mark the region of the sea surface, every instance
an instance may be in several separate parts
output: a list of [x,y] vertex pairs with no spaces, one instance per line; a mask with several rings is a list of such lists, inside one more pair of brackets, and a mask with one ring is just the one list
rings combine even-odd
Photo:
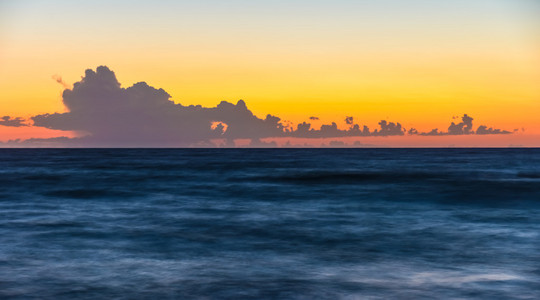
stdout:
[[0,299],[540,299],[540,149],[0,149]]

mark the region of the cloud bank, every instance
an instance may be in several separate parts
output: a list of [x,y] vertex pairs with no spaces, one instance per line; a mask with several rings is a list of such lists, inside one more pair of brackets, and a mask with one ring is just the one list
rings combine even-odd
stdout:
[[498,134],[511,134],[512,132],[500,129],[487,128],[487,126],[483,125],[479,126],[475,132],[473,129],[473,121],[474,119],[466,114],[461,117],[462,122],[455,124],[457,123],[452,122],[448,128],[448,132],[442,132],[435,128],[428,132],[419,132],[413,128],[409,129],[408,134],[413,135],[433,136],[450,135],[468,135],[475,134],[479,135]]
[[[67,113],[42,114],[31,117],[34,126],[52,129],[79,132],[83,137],[69,140],[79,145],[100,146],[140,146],[153,147],[209,145],[211,140],[224,139],[229,147],[234,139],[251,139],[251,147],[260,147],[275,146],[275,144],[262,142],[261,139],[273,137],[325,138],[377,136],[430,135],[497,134],[510,134],[505,130],[489,128],[483,125],[474,131],[471,117],[465,114],[460,123],[450,125],[447,132],[441,132],[437,129],[423,133],[412,128],[407,131],[400,123],[381,120],[378,128],[372,130],[368,127],[357,124],[352,116],[345,117],[346,129],[339,129],[335,122],[321,125],[320,129],[313,129],[311,123],[305,122],[292,126],[278,117],[269,114],[263,119],[256,116],[248,109],[244,101],[240,100],[235,104],[223,100],[216,107],[186,106],[172,102],[170,95],[162,89],[156,89],[143,82],[139,82],[128,88],[122,88],[113,71],[103,65],[94,70],[89,69],[85,71],[85,76],[70,89],[65,89],[62,96]],[[5,116],[0,121],[1,126],[26,126],[23,119]],[[313,121],[318,121],[318,117],[309,117]],[[65,143],[65,139],[60,140]]]

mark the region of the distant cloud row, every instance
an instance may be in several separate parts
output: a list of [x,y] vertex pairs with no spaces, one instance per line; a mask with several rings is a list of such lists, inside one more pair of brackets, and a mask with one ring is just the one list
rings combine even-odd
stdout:
[[[262,145],[260,139],[271,137],[325,138],[371,136],[430,135],[511,134],[505,130],[489,128],[483,125],[473,130],[473,118],[465,114],[458,124],[452,123],[445,132],[434,129],[429,132],[419,132],[413,128],[406,130],[401,124],[383,120],[379,122],[379,128],[372,130],[366,126],[361,126],[355,123],[353,117],[346,117],[345,122],[350,128],[340,130],[335,123],[323,124],[320,129],[313,129],[311,123],[303,122],[292,128],[278,117],[269,114],[263,119],[257,117],[247,107],[243,99],[234,104],[224,101],[215,107],[189,106],[174,103],[163,89],[156,89],[143,82],[139,82],[128,88],[122,88],[115,75],[108,67],[101,66],[95,71],[88,69],[81,81],[74,84],[72,89],[66,89],[63,93],[63,103],[69,111],[64,113],[42,114],[31,117],[34,126],[67,131],[77,131],[87,135],[73,140],[80,144],[103,146],[187,146],[194,144],[207,142],[212,139],[251,139],[253,146]],[[28,126],[24,119],[6,116],[0,119],[0,125],[17,127]],[[69,139],[56,139],[50,141],[69,142]],[[318,121],[319,117],[309,117],[313,121]],[[63,82],[59,76],[54,78],[59,82]]]
[[4,117],[0,118],[0,124],[1,126],[16,127],[20,127],[27,126],[29,125],[25,123],[26,121],[22,118],[15,118],[8,116],[2,116]]

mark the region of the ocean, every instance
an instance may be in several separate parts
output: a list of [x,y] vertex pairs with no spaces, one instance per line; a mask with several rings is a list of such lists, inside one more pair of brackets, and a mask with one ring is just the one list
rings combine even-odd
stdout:
[[0,149],[0,298],[5,299],[540,299],[540,149]]

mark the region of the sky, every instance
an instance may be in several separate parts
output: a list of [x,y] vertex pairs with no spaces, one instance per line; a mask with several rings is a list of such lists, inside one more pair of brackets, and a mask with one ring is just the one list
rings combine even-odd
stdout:
[[[103,123],[113,118],[133,124],[144,120],[127,117],[125,112],[141,108],[159,115],[160,109],[134,106],[130,99],[116,109],[119,113],[111,116],[111,104],[92,100],[82,91],[71,93],[83,98],[66,101],[65,89],[71,90],[75,83],[98,90],[104,86],[85,82],[87,68],[99,75],[98,66],[106,66],[124,91],[141,81],[149,86],[136,88],[153,100],[153,88],[166,92],[178,113],[193,118],[187,107],[197,104],[210,109],[199,116],[209,126],[231,117],[217,105],[223,101],[236,105],[241,98],[256,121],[247,114],[245,126],[268,126],[266,115],[277,116],[285,127],[295,131],[300,123],[307,122],[314,131],[334,122],[340,131],[347,131],[354,124],[380,130],[380,121],[399,123],[405,135],[359,135],[351,133],[314,132],[307,134],[267,131],[245,135],[233,126],[219,137],[269,141],[273,136],[278,145],[287,141],[318,145],[330,142],[324,138],[339,138],[342,142],[383,146],[540,146],[540,2],[535,0],[468,0],[438,1],[432,0],[322,1],[61,1],[1,0],[0,5],[0,116],[10,116],[0,120],[0,142],[17,139],[64,137],[75,138],[93,135],[104,147],[110,141],[108,129],[95,127],[94,123],[115,126],[115,122]],[[169,145],[189,145],[211,137],[208,132],[196,131],[204,137],[196,138],[185,127],[185,134],[176,136],[168,134],[174,127],[191,125],[172,120],[166,124],[142,126],[163,138],[156,146],[168,139],[175,139]],[[462,123],[464,114],[474,118],[472,130],[450,135],[449,123]],[[53,118],[36,125],[36,116],[55,113],[66,114],[60,126]],[[82,118],[100,109],[108,113],[97,113],[92,120],[65,123],[65,119]],[[499,130],[504,134],[476,134],[480,125]],[[100,102],[100,108],[77,105],[83,101]],[[121,136],[133,134],[138,125],[116,133]],[[144,146],[148,141],[127,139],[132,146]],[[21,118],[26,126],[16,126],[16,118]],[[116,92],[104,97],[114,102]],[[345,117],[354,117],[353,124],[347,124]],[[428,135],[435,128],[444,134]],[[119,91],[125,97],[132,97],[132,93]],[[420,134],[408,134],[412,127]]]

